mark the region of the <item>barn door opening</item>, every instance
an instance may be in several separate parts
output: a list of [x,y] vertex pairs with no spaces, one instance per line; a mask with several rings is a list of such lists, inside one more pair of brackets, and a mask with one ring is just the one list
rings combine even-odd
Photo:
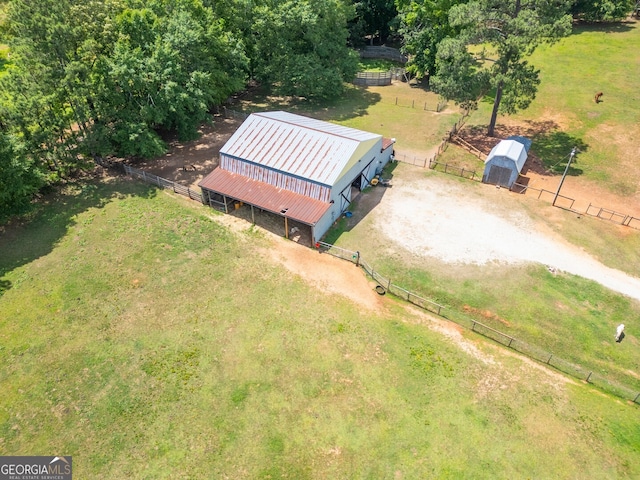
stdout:
[[486,183],[492,184],[499,185],[506,188],[510,188],[511,169],[495,165],[492,165],[489,172],[488,178]]

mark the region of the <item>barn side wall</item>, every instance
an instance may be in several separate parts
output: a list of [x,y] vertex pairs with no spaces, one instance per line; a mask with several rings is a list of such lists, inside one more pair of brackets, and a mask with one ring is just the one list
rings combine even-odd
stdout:
[[373,178],[390,160],[391,155],[393,151],[393,145],[382,151],[382,138],[377,143],[364,154],[361,159],[342,175],[331,189],[331,196],[332,206],[322,218],[318,222],[315,227],[315,241],[318,241],[340,217],[348,207],[348,203],[342,202],[341,195],[343,191],[350,201],[350,189],[352,182],[363,174],[367,182],[362,182],[361,188],[367,187]]

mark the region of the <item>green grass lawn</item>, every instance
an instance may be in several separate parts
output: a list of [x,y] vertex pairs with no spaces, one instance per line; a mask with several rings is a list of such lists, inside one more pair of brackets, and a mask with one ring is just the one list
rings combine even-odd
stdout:
[[[627,386],[634,391],[640,391],[640,361],[639,338],[632,333],[620,349],[614,342],[613,333],[620,323],[633,324],[640,315],[640,303],[613,292],[592,281],[568,274],[552,275],[543,265],[519,267],[504,265],[456,265],[442,263],[436,259],[403,253],[401,238],[394,243],[378,234],[374,221],[366,217],[348,230],[342,229],[330,233],[330,240],[341,247],[360,252],[369,264],[396,284],[447,307],[445,315],[469,326],[469,319],[474,319],[538,348],[581,366],[611,380]],[[616,236],[617,227],[587,218],[576,221],[574,214],[559,212],[567,217],[563,229],[571,229],[578,245],[588,245],[595,250],[604,249],[604,242]],[[640,245],[640,235],[618,233],[621,241],[607,245],[605,260],[615,257],[628,262],[627,271],[638,267],[637,251],[629,247]],[[465,188],[474,190],[479,200],[486,198],[500,208],[484,185],[426,170],[423,175],[439,177],[436,185],[465,183]],[[544,211],[533,199],[511,198],[503,207],[513,212],[538,212],[532,217],[549,215],[553,207],[545,205]],[[400,164],[393,174],[409,176],[409,168]]]
[[0,237],[0,279],[4,286],[0,301],[0,452],[5,455],[72,454],[77,478],[540,478],[630,478],[640,476],[640,426],[638,409],[581,384],[571,384],[472,336],[475,348],[462,350],[389,297],[386,311],[364,314],[358,305],[316,289],[265,259],[259,251],[273,241],[252,231],[232,233],[216,221],[214,211],[147,186],[124,180],[73,188],[50,200],[25,224],[7,228]]
[[401,68],[403,65],[399,63],[388,60],[383,59],[365,58],[361,58],[359,62],[358,69],[359,72],[385,72],[390,70],[394,68]]
[[418,87],[411,87],[405,83],[397,82],[390,86],[378,87],[362,87],[348,86],[344,95],[338,99],[320,104],[297,99],[267,96],[264,92],[256,94],[241,104],[240,108],[248,112],[280,109],[380,134],[388,138],[397,138],[398,149],[425,155],[440,143],[444,135],[456,122],[461,117],[458,109],[453,106],[439,113],[435,113],[439,100],[437,95]]

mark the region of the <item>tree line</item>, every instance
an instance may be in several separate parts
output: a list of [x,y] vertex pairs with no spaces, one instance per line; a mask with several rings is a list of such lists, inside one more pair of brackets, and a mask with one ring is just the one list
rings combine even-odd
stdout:
[[409,69],[444,97],[472,104],[481,90],[496,89],[496,111],[511,112],[528,104],[538,85],[537,72],[525,59],[540,42],[553,41],[570,32],[571,14],[590,20],[610,20],[626,15],[633,6],[624,0],[419,0],[0,0],[2,42],[8,45],[8,53],[0,64],[0,214],[12,211],[29,200],[42,187],[89,165],[97,156],[154,157],[166,151],[161,132],[175,132],[182,141],[196,136],[198,126],[209,118],[209,112],[252,79],[280,94],[322,100],[341,95],[345,84],[357,73],[358,57],[354,48],[366,42],[384,42],[392,35],[411,58]]

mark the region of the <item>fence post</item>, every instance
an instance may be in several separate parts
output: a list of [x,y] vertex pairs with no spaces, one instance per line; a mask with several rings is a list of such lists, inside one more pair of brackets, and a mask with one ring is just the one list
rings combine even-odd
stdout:
[[633,402],[636,403],[636,402],[640,396],[640,393],[638,393],[634,399]]
[[591,371],[588,375],[586,379],[586,382],[589,383],[589,380],[593,372]]
[[553,356],[553,354],[551,354],[548,359],[546,363],[549,364],[550,364],[550,362]]
[[396,97],[395,100],[395,104],[397,107],[398,101],[398,97]]

